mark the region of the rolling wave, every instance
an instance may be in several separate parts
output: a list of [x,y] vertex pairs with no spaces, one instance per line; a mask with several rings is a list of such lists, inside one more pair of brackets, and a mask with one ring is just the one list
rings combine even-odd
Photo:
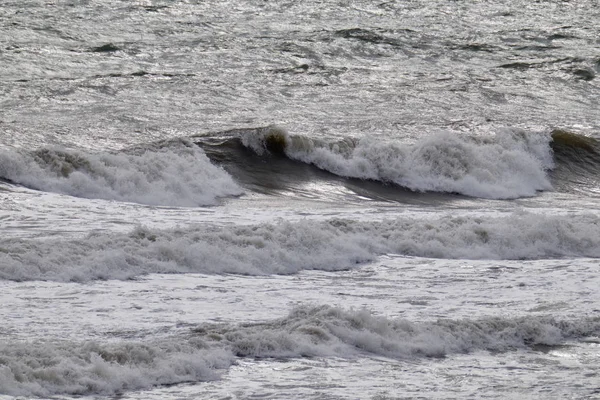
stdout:
[[484,219],[474,216],[428,218],[424,219],[402,218],[381,221],[329,220],[268,223],[245,226],[212,226],[207,224],[172,230],[149,229],[140,227],[127,234],[107,233],[94,233],[80,239],[50,239],[46,240],[0,239],[0,279],[18,281],[41,280],[64,281],[88,281],[100,279],[128,279],[151,273],[197,273],[254,275],[291,274],[304,270],[347,270],[363,263],[374,261],[378,256],[391,253],[412,256],[448,259],[541,259],[571,257],[600,257],[600,219],[593,215],[565,216],[549,216],[526,213],[516,213],[501,217]]
[[498,352],[562,345],[567,341],[600,335],[600,318],[592,317],[568,320],[559,320],[551,317],[537,316],[510,318],[500,317],[475,320],[442,320],[416,323],[405,319],[391,319],[374,315],[366,310],[346,310],[325,305],[313,306],[304,305],[295,308],[285,317],[267,322],[251,324],[201,324],[193,328],[189,333],[149,342],[119,341],[109,343],[56,341],[42,340],[35,343],[26,343],[8,340],[0,344],[0,358],[4,361],[0,373],[0,393],[18,396],[87,395],[111,395],[155,386],[218,379],[219,373],[234,364],[237,358],[246,357],[258,358],[339,357],[352,358],[368,356],[383,356],[401,361],[422,358],[439,358],[454,354],[484,350]]
[[38,397],[47,397],[57,395],[113,395],[129,391],[157,386],[190,382],[210,381],[218,378],[218,370],[227,368],[234,362],[234,358],[230,352],[219,349],[205,349],[199,341],[187,340],[155,342],[120,342],[112,343],[53,341],[40,340],[33,343],[26,343],[16,340],[5,340],[0,345],[0,356],[2,363],[0,370],[0,393],[13,396]]
[[413,142],[390,141],[372,138],[326,141],[299,136],[293,136],[278,128],[265,128],[243,132],[238,136],[242,144],[259,155],[274,154],[313,166],[341,177],[381,182],[417,192],[455,193],[475,197],[497,199],[510,199],[535,195],[538,191],[553,189],[547,173],[554,166],[548,138],[543,135],[527,135],[520,131],[507,130],[491,137],[475,137],[444,132],[423,137]]
[[[448,132],[441,132],[417,138],[383,139],[374,137],[346,138],[331,140],[289,134],[278,126],[234,130],[150,144],[116,153],[95,153],[55,147],[28,151],[0,151],[0,180],[23,185],[30,188],[80,197],[134,202],[143,204],[169,206],[201,206],[218,204],[220,198],[241,195],[246,190],[270,194],[285,190],[301,194],[306,183],[325,182],[345,188],[360,197],[404,202],[423,201],[423,192],[427,201],[435,200],[434,193],[444,196],[460,195],[490,199],[511,199],[534,196],[540,191],[585,192],[593,194],[600,191],[600,143],[594,138],[558,129],[546,134],[507,129],[488,136],[473,136]],[[335,195],[335,190],[323,194],[325,198]]]
[[516,318],[489,318],[478,320],[444,320],[416,323],[403,319],[391,319],[375,316],[366,310],[346,310],[327,305],[321,306],[304,305],[294,308],[288,316],[271,322],[231,326],[225,325],[204,324],[195,328],[193,332],[207,341],[227,345],[238,357],[274,357],[278,358],[308,356],[351,356],[370,354],[398,359],[429,357],[439,358],[449,354],[464,353],[478,350],[505,351],[542,345],[550,346],[563,344],[567,339],[577,339],[600,334],[600,317],[594,317],[571,321],[563,321],[543,316]]
[[[600,168],[600,146],[597,139],[558,129],[548,133],[529,133],[521,130],[509,129],[500,130],[495,135],[479,136],[442,132],[408,140],[404,139],[388,140],[373,138],[325,140],[289,134],[281,128],[266,127],[230,131],[215,135],[193,138],[215,162],[225,164],[227,169],[243,183],[252,181],[253,191],[262,181],[277,187],[274,179],[269,180],[268,174],[276,174],[278,179],[287,179],[280,173],[281,169],[297,178],[334,180],[331,175],[349,182],[354,179],[355,187],[366,186],[355,181],[378,182],[404,191],[455,194],[492,199],[510,199],[533,196],[540,191],[558,190],[562,191],[585,190],[585,184],[597,186],[594,180]],[[242,150],[247,149],[260,158],[251,165],[257,168],[257,179],[253,180],[248,154]],[[236,159],[246,159],[244,169],[236,168]],[[309,165],[332,175],[319,174],[305,167]],[[367,191],[374,190],[372,185]]]
[[189,142],[178,140],[161,145],[118,153],[91,153],[80,150],[60,148],[44,148],[33,151],[0,151],[0,177],[7,181],[23,185],[30,188],[80,197],[133,202],[151,205],[174,206],[192,206],[215,205],[220,197],[240,195],[243,191],[223,169],[212,164],[201,149]]

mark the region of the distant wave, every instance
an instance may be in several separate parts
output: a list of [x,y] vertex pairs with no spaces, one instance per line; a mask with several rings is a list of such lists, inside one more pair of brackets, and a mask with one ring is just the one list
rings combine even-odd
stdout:
[[389,253],[423,257],[457,259],[537,259],[571,257],[600,257],[600,218],[593,215],[563,216],[550,216],[526,213],[514,213],[503,217],[490,218],[446,216],[428,219],[401,218],[381,221],[361,221],[338,219],[319,221],[282,222],[244,226],[219,226],[203,225],[171,230],[157,230],[140,227],[127,234],[107,233],[93,233],[82,239],[50,239],[44,240],[0,239],[0,279],[20,281],[32,280],[87,281],[99,279],[127,279],[150,273],[185,273],[190,272],[224,274],[233,273],[246,275],[291,274],[303,270],[344,270],[375,260],[378,256]]
[[0,151],[0,178],[35,189],[82,197],[133,202],[151,205],[178,206],[216,205],[218,197],[242,194],[242,190],[223,169],[212,164],[201,149],[189,142],[179,140],[166,143],[162,147],[158,146],[118,153],[93,153],[77,150],[54,147],[39,149],[35,151]]
[[105,343],[92,342],[40,341],[29,343],[7,340],[0,343],[0,358],[3,364],[0,370],[0,393],[18,396],[87,395],[109,395],[161,385],[205,381],[218,378],[219,373],[232,365],[237,357],[270,358],[325,357],[333,356],[351,358],[374,355],[403,360],[427,357],[435,358],[481,350],[500,352],[539,346],[556,346],[571,340],[600,335],[600,317],[563,320],[542,316],[532,316],[512,318],[500,317],[475,320],[442,320],[418,323],[403,319],[390,319],[373,315],[365,310],[346,310],[329,306],[305,306],[294,308],[287,316],[276,320],[253,324],[199,324],[188,334],[147,342],[132,341]]
[[379,181],[396,185],[416,192],[432,192],[455,193],[475,197],[495,199],[511,199],[535,195],[539,191],[553,189],[547,172],[555,166],[550,145],[551,137],[547,134],[528,134],[519,130],[504,129],[495,135],[482,137],[446,132],[426,135],[410,143],[371,137],[333,141],[328,141],[288,134],[285,130],[275,127],[268,127],[237,132],[239,139],[243,145],[260,155],[269,154],[281,155],[316,167],[342,177]]

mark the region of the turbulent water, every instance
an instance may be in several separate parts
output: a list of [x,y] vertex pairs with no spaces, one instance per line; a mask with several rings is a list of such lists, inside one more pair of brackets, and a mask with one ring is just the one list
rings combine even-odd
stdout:
[[453,398],[600,399],[600,143],[600,9],[595,1],[383,1],[230,2],[145,0],[5,1],[0,4],[0,375],[0,398],[105,399],[360,399]]

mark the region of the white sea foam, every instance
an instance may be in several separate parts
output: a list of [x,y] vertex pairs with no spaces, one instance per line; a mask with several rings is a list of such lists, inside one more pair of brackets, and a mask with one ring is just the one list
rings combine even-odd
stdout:
[[340,176],[389,182],[417,191],[430,191],[456,193],[482,198],[505,199],[532,196],[538,191],[553,189],[546,172],[554,167],[549,134],[528,134],[522,131],[509,129],[500,130],[493,136],[477,137],[449,132],[442,132],[425,136],[412,143],[385,140],[368,136],[354,142],[324,142],[287,134],[282,128],[274,127],[241,134],[242,143],[259,154],[264,153],[274,141],[284,143],[286,155],[290,158],[311,164]]
[[305,356],[318,357],[360,357],[374,355],[397,359],[401,361],[424,357],[442,357],[454,354],[484,350],[491,351],[506,351],[540,345],[559,345],[568,340],[574,340],[600,334],[600,317],[568,320],[557,320],[551,317],[535,316],[515,318],[487,318],[475,320],[442,320],[426,322],[415,322],[404,319],[390,319],[372,314],[366,310],[346,310],[325,305],[315,306],[304,305],[293,309],[286,317],[266,322],[250,324],[200,324],[187,333],[147,342],[115,341],[104,343],[93,342],[41,341],[30,343],[8,340],[0,344],[0,393],[21,396],[84,395],[97,394],[108,395],[160,385],[204,381],[218,378],[219,372],[231,366],[238,357],[260,357],[292,358]]
[[537,345],[558,345],[569,339],[575,339],[600,334],[600,318],[583,318],[578,320],[568,321],[541,316],[514,318],[489,318],[477,320],[444,320],[417,323],[403,319],[390,319],[374,315],[366,310],[345,310],[329,306],[301,306],[294,309],[287,317],[270,322],[240,326],[204,325],[196,328],[196,332],[204,339],[226,345],[238,356],[253,357],[346,356],[369,353],[393,358],[440,357],[450,354],[482,350],[503,351]]
[[229,367],[233,361],[233,357],[229,351],[218,348],[205,349],[202,340],[188,340],[184,341],[176,339],[172,342],[155,342],[149,343],[121,342],[100,344],[96,342],[76,343],[71,342],[41,341],[33,343],[6,340],[0,343],[0,393],[17,396],[51,396],[57,394],[81,395],[88,394],[100,394],[107,395],[159,385],[212,380],[218,378],[218,370]]
[[433,219],[402,218],[380,221],[362,221],[335,219],[324,221],[284,221],[246,226],[221,226],[201,225],[172,230],[156,230],[140,227],[128,234],[120,234],[101,232],[92,234],[82,239],[0,239],[0,278],[10,280],[33,280],[86,281],[98,279],[126,279],[149,273],[174,273],[195,272],[220,274],[231,273],[255,275],[266,274],[289,274],[308,269],[339,270],[351,268],[360,263],[373,261],[377,256],[390,253],[424,257],[468,259],[530,259],[572,257],[600,257],[600,219],[595,215],[550,216],[521,212],[494,218],[481,218],[474,216],[445,216]]
[[123,153],[88,153],[83,151],[58,148],[46,148],[31,152],[20,152],[0,151],[0,176],[31,188],[65,194],[79,197],[126,201],[152,205],[185,206],[214,205],[219,197],[242,194],[242,190],[224,170],[212,164],[200,148],[182,140],[161,148],[148,149],[129,154]]

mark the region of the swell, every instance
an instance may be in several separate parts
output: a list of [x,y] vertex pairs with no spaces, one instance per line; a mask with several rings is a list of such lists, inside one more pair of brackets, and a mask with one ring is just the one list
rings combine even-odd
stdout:
[[441,320],[430,322],[414,322],[404,319],[391,319],[374,315],[365,310],[345,310],[327,305],[317,306],[304,305],[295,308],[285,317],[266,322],[251,324],[199,324],[188,333],[160,340],[148,341],[77,342],[44,340],[30,343],[7,339],[0,346],[0,358],[4,361],[0,373],[0,393],[16,396],[91,395],[118,395],[124,392],[157,386],[218,379],[220,373],[234,364],[237,358],[270,358],[285,359],[303,357],[343,357],[348,359],[367,356],[382,356],[402,361],[424,358],[442,358],[453,354],[484,350],[496,353],[514,350],[563,345],[567,342],[600,335],[600,319],[592,317],[564,320],[543,316],[532,316],[512,318],[487,318],[476,320]]

